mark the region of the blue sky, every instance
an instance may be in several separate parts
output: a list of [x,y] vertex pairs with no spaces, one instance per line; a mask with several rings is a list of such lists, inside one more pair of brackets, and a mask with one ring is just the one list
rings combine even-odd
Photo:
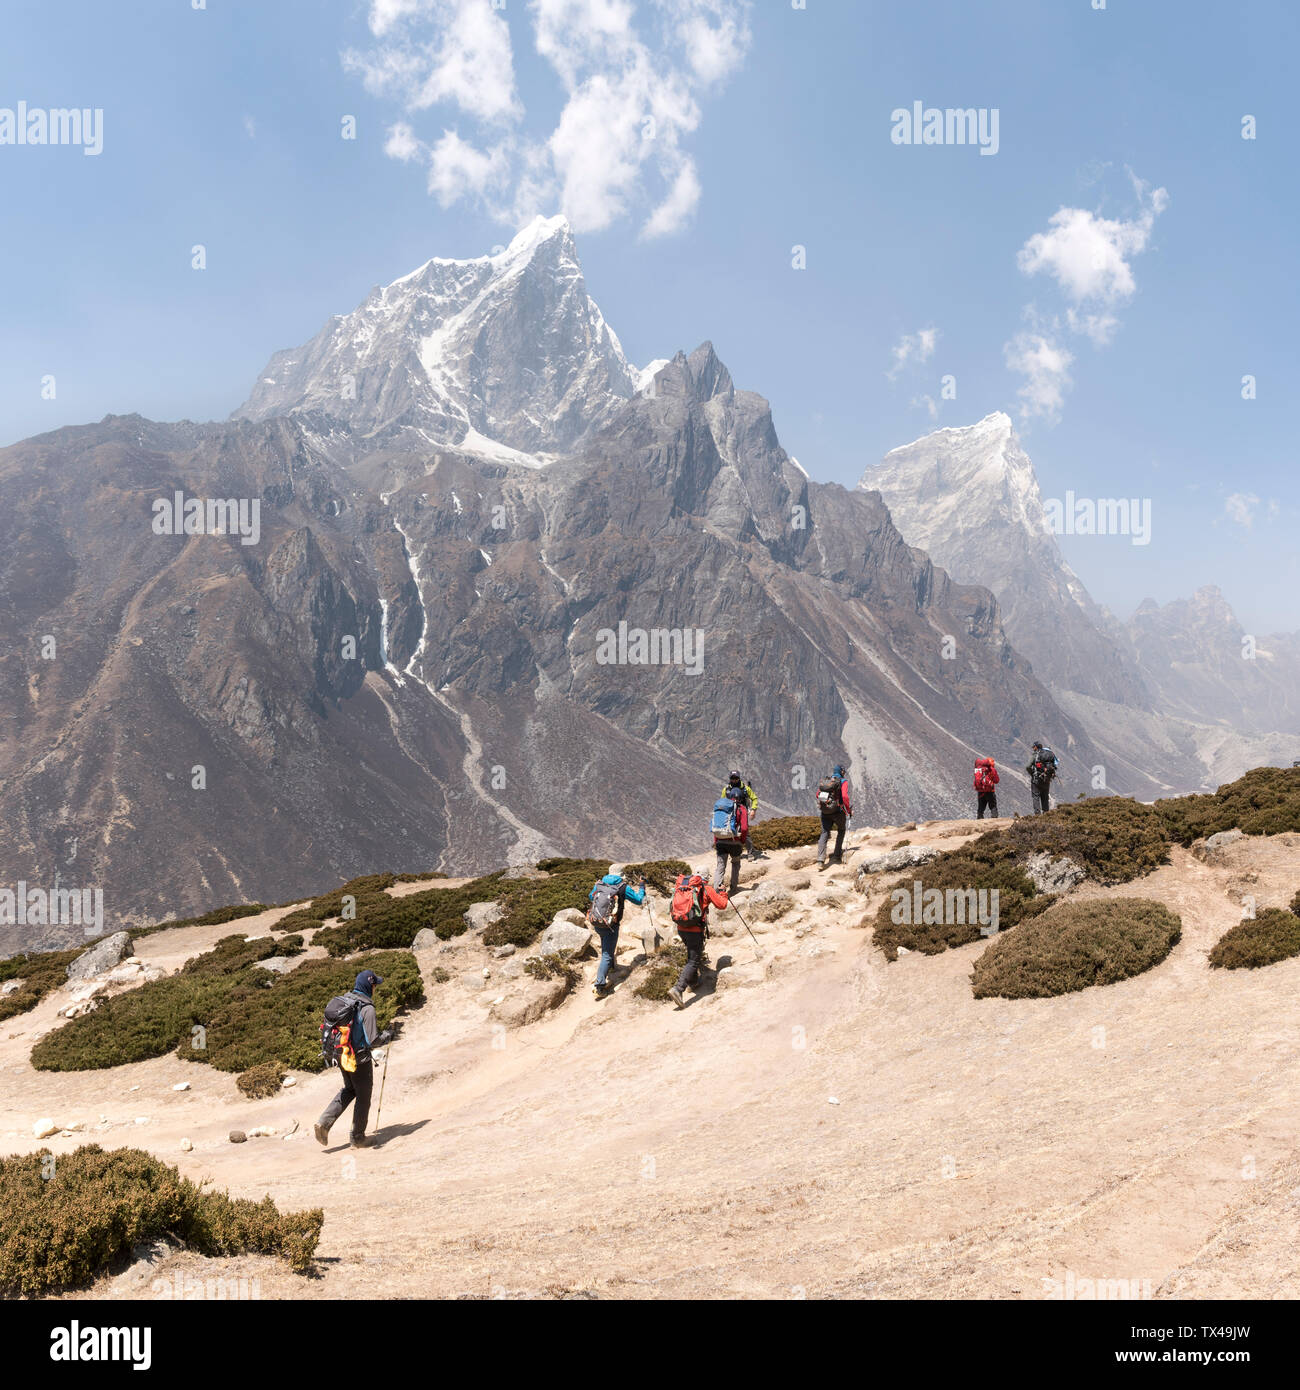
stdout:
[[[1013,415],[1048,496],[1150,497],[1154,538],[1143,548],[1120,537],[1062,537],[1062,548],[1095,596],[1124,616],[1146,594],[1165,601],[1217,582],[1251,631],[1300,629],[1297,455],[1289,386],[1298,378],[1296,232],[1300,214],[1290,69],[1300,37],[1300,8],[1288,3],[1095,0],[920,0],[904,5],[832,0],[580,0],[368,0],[151,0],[122,8],[85,0],[21,0],[6,7],[0,106],[103,108],[103,150],[0,145],[0,442],[133,409],[156,419],[222,418],[241,401],[265,360],[432,255],[477,255],[504,241],[528,209],[573,217],[590,290],[638,363],[712,339],[738,382],[769,397],[782,440],[815,478],[851,484],[886,451],[939,425],[965,425],[998,408]],[[893,143],[891,113],[914,104],[997,110],[999,149]],[[629,145],[616,132],[639,103],[658,113],[653,139]],[[956,400],[939,400],[943,376],[955,378]],[[191,269],[193,245],[206,247],[207,269]],[[1241,399],[1244,375],[1257,378],[1257,399]],[[1257,139],[1241,139],[1243,116],[1256,118]],[[792,269],[792,247],[806,247],[807,269]],[[344,116],[355,116],[357,139],[340,138]]]

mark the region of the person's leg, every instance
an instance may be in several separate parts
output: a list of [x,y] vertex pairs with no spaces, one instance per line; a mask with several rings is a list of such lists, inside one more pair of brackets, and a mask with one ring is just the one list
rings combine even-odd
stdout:
[[727,852],[720,846],[716,846],[715,851],[715,869],[713,886],[715,890],[720,890],[723,885],[727,864]]
[[989,794],[989,802],[992,819],[999,819],[998,807],[996,793],[993,792]]
[[986,807],[986,794],[979,792],[977,804],[977,819],[983,819]]
[[352,1102],[355,1096],[354,1083],[355,1073],[342,1071],[342,1088],[331,1101],[320,1117],[317,1125],[327,1133],[343,1112]]
[[843,847],[847,824],[847,813],[840,811],[835,818],[836,842],[832,858],[834,862],[841,862]]
[[353,1140],[364,1136],[367,1125],[373,1087],[373,1063],[370,1059],[358,1063],[357,1071],[353,1075],[353,1084],[356,1102],[353,1111],[351,1133]]
[[730,886],[728,890],[729,894],[736,894],[739,884],[741,857],[741,848],[738,844],[730,855]]
[[611,968],[614,963],[619,935],[619,928],[617,924],[606,927],[596,927],[601,946],[601,953],[596,975],[595,983],[598,988],[605,985]]
[[679,993],[687,988],[697,976],[704,939],[704,931],[686,931],[679,928],[677,933],[687,952],[686,962],[677,980],[675,988]]
[[817,860],[819,864],[824,862],[830,833],[833,825],[833,819],[822,813],[821,820],[821,834],[818,842],[817,855]]

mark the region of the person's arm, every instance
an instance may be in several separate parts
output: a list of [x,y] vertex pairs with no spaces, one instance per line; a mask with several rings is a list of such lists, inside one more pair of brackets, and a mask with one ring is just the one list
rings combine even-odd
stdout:
[[717,890],[705,883],[703,891],[706,900],[724,911],[729,905],[729,898],[725,890]]
[[625,884],[623,890],[626,896],[632,900],[635,904],[640,905],[644,903],[646,896],[646,888],[644,879],[637,885],[633,885],[629,883]]
[[748,841],[749,830],[749,814],[745,803],[738,803],[740,836],[742,844]]
[[842,799],[847,816],[851,817],[853,813],[852,810],[850,788],[846,779],[842,784]]
[[995,767],[991,771],[991,779],[993,784],[995,785],[1001,780]]
[[379,1034],[376,1013],[372,1002],[363,1002],[358,1008],[356,1017],[361,1033],[361,1046],[357,1047],[354,1041],[354,1050],[360,1052],[368,1050],[377,1043]]

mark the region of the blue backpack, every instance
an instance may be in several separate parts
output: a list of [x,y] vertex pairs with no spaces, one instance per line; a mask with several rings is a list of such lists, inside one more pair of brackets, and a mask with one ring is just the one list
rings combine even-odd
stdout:
[[712,812],[710,830],[715,842],[732,842],[740,840],[740,828],[737,806],[734,800],[724,797],[716,802]]

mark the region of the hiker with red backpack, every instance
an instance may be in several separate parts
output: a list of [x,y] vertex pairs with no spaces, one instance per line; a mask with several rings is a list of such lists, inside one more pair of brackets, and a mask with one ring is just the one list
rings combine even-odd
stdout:
[[357,975],[352,991],[331,1000],[326,1007],[322,1035],[322,1056],[332,1065],[338,1065],[342,1074],[342,1087],[315,1124],[314,1136],[321,1145],[327,1144],[330,1128],[349,1105],[353,1105],[351,1143],[352,1148],[371,1147],[376,1141],[365,1133],[373,1088],[373,1048],[391,1042],[393,1034],[379,1031],[372,991],[384,981],[373,970],[364,970]]
[[817,792],[817,803],[821,821],[821,832],[817,852],[817,867],[820,872],[827,867],[827,850],[831,831],[836,832],[836,844],[828,862],[836,864],[842,863],[842,851],[848,820],[852,815],[850,792],[843,765],[836,764],[830,777],[822,779]]
[[687,953],[686,963],[676,983],[669,991],[669,996],[679,1010],[685,1006],[684,990],[699,980],[708,932],[708,911],[711,904],[725,910],[729,905],[728,895],[709,886],[700,874],[680,875],[676,881],[670,911],[672,919]]
[[618,866],[611,865],[609,872],[590,890],[587,921],[596,932],[601,944],[601,952],[594,985],[594,996],[600,999],[613,991],[608,982],[608,976],[614,962],[625,903],[629,897],[637,906],[643,904],[647,896],[644,876],[636,886],[628,882]]
[[991,812],[992,818],[999,818],[996,792],[995,788],[1000,780],[993,758],[984,757],[976,760],[974,767],[974,789],[978,796],[977,819],[983,819],[987,808]]
[[715,804],[711,815],[710,828],[713,838],[716,857],[714,887],[721,890],[729,862],[730,866],[730,894],[738,891],[741,854],[749,839],[747,800],[740,786],[729,786],[724,795]]

